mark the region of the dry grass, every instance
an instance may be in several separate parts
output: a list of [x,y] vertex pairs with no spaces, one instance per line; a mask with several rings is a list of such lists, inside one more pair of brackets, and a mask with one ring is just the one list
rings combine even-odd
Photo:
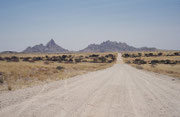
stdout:
[[[0,73],[2,73],[4,78],[4,83],[0,85],[0,90],[14,90],[16,89],[28,87],[44,83],[57,80],[65,79],[74,76],[86,73],[92,71],[94,71],[107,68],[113,65],[116,62],[110,63],[88,63],[90,62],[82,63],[84,62],[76,63],[64,63],[52,62],[48,62],[48,64],[45,64],[44,61],[37,61],[33,63],[21,61],[17,62],[12,62],[0,61]],[[9,57],[13,56],[24,57],[46,56],[46,55],[50,56],[54,56],[61,55],[63,54],[1,54],[0,56],[3,57]],[[76,57],[81,56],[86,56],[91,54],[93,53],[88,53],[84,54],[80,53],[81,54],[71,54],[71,55]],[[110,53],[95,53],[100,55],[101,56],[109,54]],[[56,69],[57,66],[61,66],[65,69],[60,70]],[[113,53],[113,54],[117,56],[117,54]]]
[[[154,72],[163,74],[175,77],[180,78],[180,64],[157,64],[151,65],[153,64],[148,64],[151,60],[167,60],[180,61],[180,56],[165,56],[169,54],[169,55],[174,53],[176,51],[155,51],[157,52],[152,52],[151,53],[156,54],[160,53],[159,52],[163,53],[163,56],[146,57],[142,56],[143,57],[127,58],[123,58],[124,62],[126,63],[130,63],[130,65],[139,69],[143,69],[145,70]],[[147,64],[140,64],[142,65],[134,64],[131,62],[136,59],[140,59],[143,60],[147,62]],[[132,52],[127,54],[133,54],[137,55],[138,53],[142,53],[142,55],[143,55],[150,52]]]

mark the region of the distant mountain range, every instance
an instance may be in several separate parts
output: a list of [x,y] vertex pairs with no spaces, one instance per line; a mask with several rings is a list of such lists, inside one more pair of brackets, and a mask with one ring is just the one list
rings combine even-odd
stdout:
[[108,41],[110,40],[103,42],[100,44],[90,44],[89,46],[82,50],[79,51],[82,52],[116,52],[131,51],[154,51],[158,49],[154,48],[147,48],[149,47],[136,48],[132,46],[130,46],[125,43],[118,42],[112,41]]
[[68,52],[68,50],[63,48],[56,44],[54,40],[52,39],[44,46],[43,44],[35,45],[36,46],[26,48],[23,52],[24,53],[64,53]]
[[[118,42],[114,41],[108,41],[110,40],[103,42],[100,44],[91,44],[89,45],[85,48],[79,51],[76,52],[115,52],[132,51],[155,51],[158,49],[154,48],[150,48],[146,47],[138,48],[131,46],[130,46],[125,43]],[[35,45],[36,46],[26,48],[25,50],[20,53],[64,53],[73,52],[71,51],[70,51],[61,47],[62,46],[57,45],[53,39],[52,39],[44,46],[43,44]],[[3,51],[5,52],[1,52],[4,53],[17,53],[13,51]]]

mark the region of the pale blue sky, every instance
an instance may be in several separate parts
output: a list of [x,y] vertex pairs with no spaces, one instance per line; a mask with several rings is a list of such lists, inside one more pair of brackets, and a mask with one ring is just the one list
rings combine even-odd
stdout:
[[71,50],[79,50],[85,48],[88,44],[95,43],[100,43],[107,40],[125,42],[130,45],[137,47],[146,46],[152,47],[156,47],[162,49],[173,49],[180,50],[180,0],[0,0],[0,51],[10,50],[21,51],[27,47],[42,43],[45,44],[52,38],[56,41],[56,43],[65,48]]

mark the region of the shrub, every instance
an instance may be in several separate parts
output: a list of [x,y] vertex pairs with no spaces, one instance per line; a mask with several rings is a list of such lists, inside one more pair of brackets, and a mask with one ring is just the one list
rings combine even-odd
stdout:
[[99,57],[99,60],[102,62],[100,63],[105,63],[107,59],[104,57]]
[[12,56],[11,59],[20,59],[18,57],[14,56]]
[[109,58],[114,58],[115,56],[113,54],[109,54],[105,56],[106,58],[111,57]]
[[126,53],[122,55],[122,56],[126,58],[130,57],[130,55]]
[[132,54],[131,57],[134,58],[137,56],[134,54]]
[[93,54],[88,57],[99,57],[99,55],[95,54]]
[[176,52],[174,54],[175,56],[179,56],[180,54],[180,53]]
[[108,55],[104,56],[107,58],[110,56]]
[[62,57],[64,60],[67,56],[68,55],[63,55]]
[[45,57],[46,59],[50,57],[48,56],[47,54]]
[[132,62],[135,64],[140,64],[138,65],[142,64],[146,64],[147,62],[143,60],[139,59],[136,59]]
[[71,63],[73,62],[73,59],[71,58],[67,61]]
[[153,53],[149,53],[149,56],[154,56]]
[[171,64],[171,61],[169,60],[165,60],[165,63],[163,64]]
[[96,59],[95,57],[93,60],[93,63],[97,63],[98,61],[97,57]]
[[11,61],[15,62],[19,62],[19,58],[15,56],[12,56],[11,59]]
[[3,58],[8,62],[12,61],[11,60],[11,59],[12,58],[8,57]]
[[138,56],[141,57],[142,55],[142,53],[138,53]]
[[4,79],[2,73],[0,71],[0,84],[3,84],[4,83]]
[[33,57],[34,62],[35,61],[39,61],[42,60],[42,57]]
[[54,57],[47,59],[50,61],[57,61],[62,62],[60,61],[65,60],[60,57],[52,56]]
[[12,88],[9,84],[8,86],[8,90],[11,91],[12,89]]
[[108,63],[112,63],[114,61],[112,60],[108,60]]
[[162,56],[164,54],[160,52],[159,54],[158,52],[158,56]]
[[57,70],[61,70],[65,68],[61,66],[57,66],[56,68]]
[[149,57],[149,54],[144,54],[145,57]]
[[160,62],[157,60],[151,60],[150,64],[156,64]]
[[76,61],[77,63],[82,61],[80,60],[82,59],[75,59],[75,63]]
[[71,55],[67,56],[70,58],[73,56]]
[[137,69],[143,69],[143,67],[141,66],[136,66]]

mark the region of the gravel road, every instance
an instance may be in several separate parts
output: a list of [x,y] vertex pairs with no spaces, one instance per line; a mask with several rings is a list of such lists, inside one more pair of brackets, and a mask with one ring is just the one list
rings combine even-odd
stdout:
[[0,117],[180,117],[180,80],[170,77],[153,73],[148,72],[141,70],[136,69],[128,65],[123,63],[121,59],[121,55],[119,53],[118,61],[113,67],[98,71],[78,76],[65,80],[58,81],[47,84],[19,90],[7,92],[0,92]]

